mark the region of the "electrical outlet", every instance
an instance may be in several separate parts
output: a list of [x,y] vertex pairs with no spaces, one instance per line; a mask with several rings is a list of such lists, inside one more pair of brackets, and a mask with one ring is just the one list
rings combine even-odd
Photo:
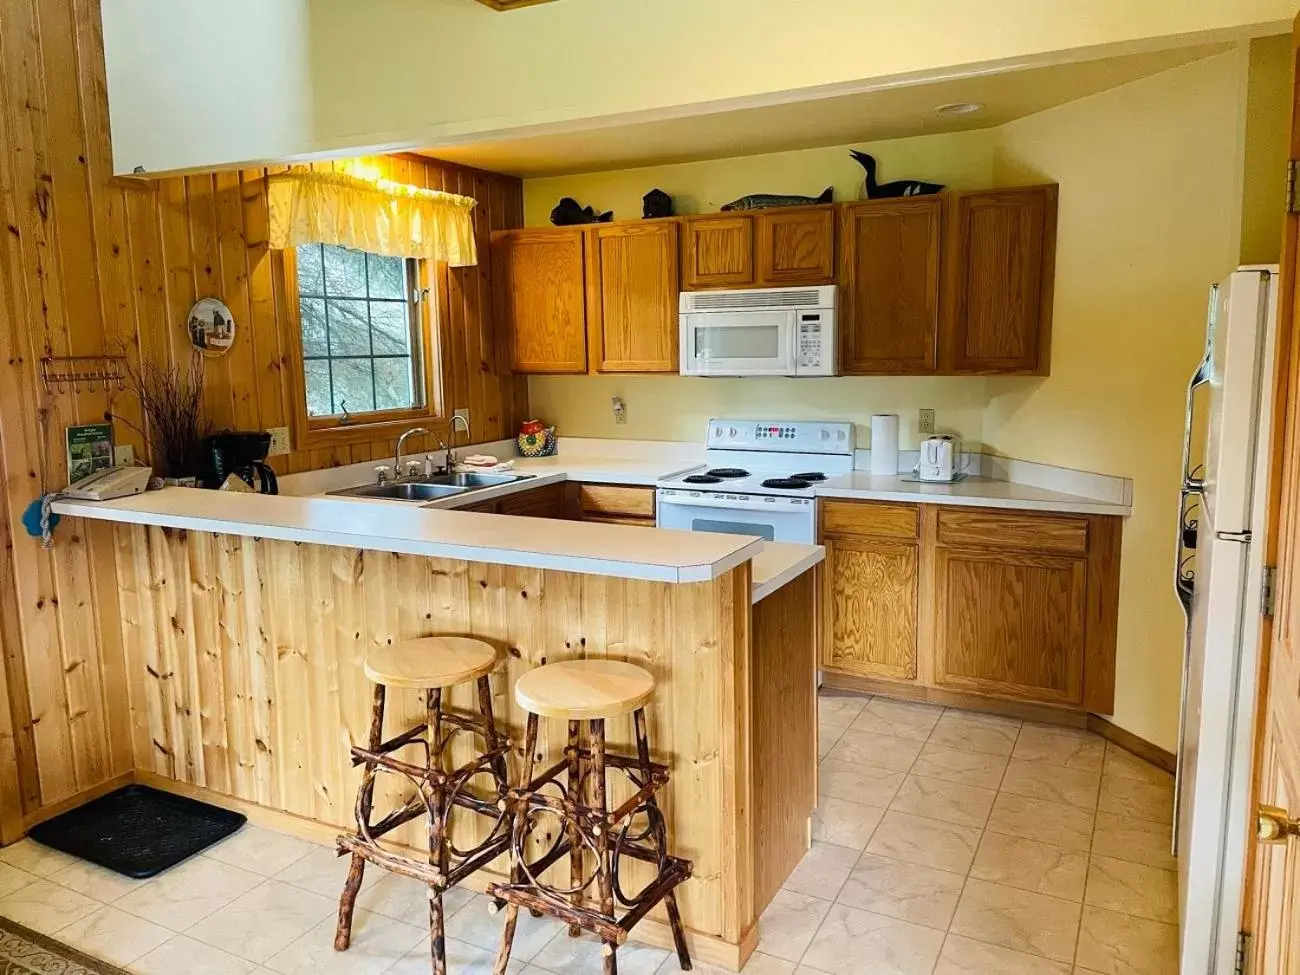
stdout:
[[612,408],[614,419],[616,424],[626,424],[627,420],[625,400],[619,396],[612,397]]
[[931,409],[919,409],[918,432],[921,437],[927,437],[935,434],[935,410]]
[[453,416],[463,417],[467,424],[470,422],[470,408],[459,408],[454,410]]
[[289,454],[291,449],[290,444],[289,427],[282,427],[271,428],[267,431],[271,436],[271,441],[267,456],[275,456]]
[[134,465],[135,461],[134,448],[131,444],[114,445],[113,452],[113,461],[115,466],[129,466]]

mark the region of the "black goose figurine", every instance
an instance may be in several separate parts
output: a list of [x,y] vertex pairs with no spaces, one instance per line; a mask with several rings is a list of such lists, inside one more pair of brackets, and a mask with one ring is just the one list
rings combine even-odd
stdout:
[[850,154],[864,169],[866,173],[865,187],[867,199],[893,198],[935,194],[943,190],[944,185],[918,180],[898,180],[883,184],[876,183],[876,160],[872,155],[851,149]]

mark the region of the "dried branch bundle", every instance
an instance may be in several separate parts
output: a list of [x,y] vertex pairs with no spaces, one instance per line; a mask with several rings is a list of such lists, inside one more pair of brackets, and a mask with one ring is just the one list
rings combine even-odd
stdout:
[[201,466],[201,442],[210,431],[210,423],[203,415],[204,358],[195,353],[187,365],[144,362],[138,368],[128,363],[126,371],[128,383],[138,398],[147,429],[141,429],[121,414],[113,415],[141,434],[149,448],[152,459],[162,476],[176,478],[197,475]]

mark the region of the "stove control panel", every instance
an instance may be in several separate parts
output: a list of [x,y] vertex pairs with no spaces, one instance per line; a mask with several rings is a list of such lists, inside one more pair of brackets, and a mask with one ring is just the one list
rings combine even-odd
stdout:
[[855,444],[853,423],[810,421],[754,421],[714,419],[710,421],[707,443],[709,449],[721,449],[852,455]]

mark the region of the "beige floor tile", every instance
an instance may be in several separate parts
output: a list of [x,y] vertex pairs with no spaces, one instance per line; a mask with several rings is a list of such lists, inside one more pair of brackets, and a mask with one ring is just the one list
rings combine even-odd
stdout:
[[37,876],[5,863],[0,862],[0,897],[10,894],[34,882]]
[[[350,867],[350,856],[338,857],[333,848],[317,847],[275,875],[275,879],[317,893],[330,893],[337,897],[341,892]],[[367,863],[363,876],[363,889],[387,876],[387,872]]]
[[970,878],[967,883],[950,930],[954,934],[1063,962],[1073,961],[1081,906],[1077,903]]
[[912,773],[930,778],[996,790],[999,786],[1008,763],[1007,757],[953,748],[929,741],[923,748],[912,769]]
[[97,911],[102,905],[93,899],[43,879],[38,879],[0,899],[0,914],[41,934],[51,935],[60,929]]
[[[416,926],[427,926],[429,922],[428,886],[415,879],[395,874],[388,874],[360,892],[357,902],[358,907]],[[462,909],[478,895],[464,887],[453,887],[443,894],[445,917],[449,917]],[[330,892],[336,904],[338,895]]]
[[966,873],[972,863],[981,834],[979,829],[955,825],[892,811],[886,813],[866,849],[867,853],[962,874]]
[[1086,809],[1095,809],[1097,804],[1101,777],[1097,772],[1034,761],[1025,761],[1013,758],[1006,771],[1000,787],[1001,791],[1031,798],[1077,806]]
[[1076,962],[1085,969],[1105,975],[1178,975],[1178,932],[1175,926],[1087,906],[1083,911]]
[[[486,896],[476,894],[471,901],[446,922],[446,936],[495,952],[500,943],[504,914],[492,914],[489,909],[491,902]],[[534,918],[527,910],[519,912],[511,957],[523,962],[530,961],[564,926],[550,917]],[[427,922],[422,928],[427,932]]]
[[77,858],[38,843],[30,838],[24,838],[9,846],[0,848],[0,862],[20,869],[29,874],[46,878],[66,867],[77,862]]
[[866,765],[897,772],[908,772],[922,748],[921,742],[849,729],[844,733],[828,755],[828,759],[855,765]]
[[376,975],[391,968],[427,937],[427,930],[408,925],[369,912],[358,910],[354,917],[351,947],[345,952],[336,952],[333,946],[336,918],[328,918],[271,958],[265,967],[283,975]]
[[[453,939],[446,939],[444,947],[449,975],[493,975],[496,951],[481,948]],[[427,940],[411,950],[394,966],[386,971],[383,975],[431,975],[431,953]],[[508,975],[522,975],[527,971],[550,974],[558,970],[536,967],[512,958],[507,968]],[[584,960],[584,964],[571,969],[573,975],[585,975],[589,972],[600,975],[603,965],[598,961],[593,969],[588,961]],[[632,958],[638,950],[630,943],[618,953],[619,972],[624,970],[625,952]],[[634,970],[642,975],[650,975],[654,970],[639,966]]]
[[264,964],[273,956],[337,911],[337,900],[272,880],[260,885],[197,923],[185,932],[188,936],[258,964]]
[[832,901],[780,889],[760,917],[758,951],[782,960],[799,962],[832,906]]
[[861,851],[856,849],[825,843],[814,843],[783,884],[785,889],[831,900],[835,898],[844,882],[852,871]]
[[858,715],[851,726],[851,730],[884,735],[923,742],[926,741],[943,712],[943,707],[920,703],[897,701],[875,696]]
[[1022,729],[1013,754],[1014,759],[1042,762],[1094,772],[1101,772],[1104,759],[1106,741],[1089,732],[1075,729],[1026,723]]
[[945,941],[934,975],[1070,975],[1070,966],[1040,957],[950,934]]
[[[743,968],[744,975],[791,975],[795,970],[795,964],[760,952],[755,952]],[[701,975],[731,975],[730,971],[703,963],[693,964],[693,970]],[[670,956],[662,965],[657,975],[672,975],[681,971],[675,956]]]
[[821,722],[818,727],[818,758],[824,758],[834,746],[847,728],[847,726],[831,725]]
[[830,692],[823,692],[818,695],[818,723],[845,728],[849,726],[870,700],[870,696]]
[[912,774],[905,779],[889,808],[897,811],[967,826],[984,827],[997,794],[994,790],[922,777]]
[[959,750],[995,755],[1006,758],[1012,754],[1020,728],[1020,722],[993,716],[949,710],[942,715],[929,738],[929,742]]
[[1169,773],[1121,748],[1113,743],[1107,741],[1104,769],[1105,774],[1147,782],[1156,785],[1164,785],[1173,788],[1173,776]]
[[152,880],[138,880],[129,878],[86,861],[78,860],[56,872],[49,878],[54,882],[104,903],[113,904],[120,898],[148,884]]
[[838,903],[945,931],[951,921],[965,881],[962,875],[868,854],[864,854],[839,893]]
[[124,911],[176,931],[181,932],[261,884],[265,878],[242,869],[203,857],[197,857],[161,874],[144,886],[121,898],[116,905]]
[[867,805],[887,807],[897,792],[905,776],[900,772],[893,772],[876,767],[842,762],[828,757],[819,764],[819,788],[822,794]]
[[1178,924],[1178,888],[1177,873],[1123,860],[1093,855],[1090,862],[1085,900],[1088,905],[1171,924]]
[[64,927],[57,934],[58,940],[91,956],[118,966],[127,966],[173,937],[173,931],[105,905],[95,912]]
[[1172,829],[1169,825],[1098,811],[1096,822],[1092,850],[1094,854],[1122,859],[1164,869],[1177,870],[1177,859],[1170,853]]
[[943,933],[930,928],[856,909],[843,904],[836,904],[831,909],[803,959],[804,965],[826,972],[846,972],[846,964],[856,965],[858,971],[875,975],[930,975],[939,954],[944,937]]
[[137,975],[230,975],[248,975],[256,968],[254,964],[213,947],[193,940],[183,935],[177,935],[144,956],[130,966],[130,970]]
[[1108,775],[1103,777],[1098,808],[1102,811],[1123,816],[1128,816],[1164,824],[1171,823],[1173,814],[1173,784],[1156,784]]
[[985,831],[969,875],[974,878],[1077,902],[1083,900],[1088,868],[1088,856],[1085,852],[1068,850],[1049,844]]
[[[530,964],[564,975],[602,975],[603,969],[602,943],[592,935],[585,934],[576,939],[568,937],[567,932],[562,932],[555,937],[531,960]],[[670,955],[669,951],[629,941],[617,951],[617,966],[619,975],[654,975]],[[459,974],[461,969],[452,967],[449,960],[448,971]],[[423,975],[413,970],[409,975]],[[490,967],[484,971],[486,975],[491,972]]]
[[864,849],[885,811],[882,807],[868,805],[826,795],[821,795],[813,815],[813,841],[829,843],[858,850]]
[[[268,877],[275,876],[301,858],[323,847],[282,833],[247,824],[227,839],[204,851],[204,855],[221,862],[228,863]],[[333,848],[328,850],[333,856]]]
[[1001,793],[995,801],[985,829],[991,831],[1047,843],[1067,849],[1086,851],[1090,848],[1094,817],[1092,811],[1066,805]]

